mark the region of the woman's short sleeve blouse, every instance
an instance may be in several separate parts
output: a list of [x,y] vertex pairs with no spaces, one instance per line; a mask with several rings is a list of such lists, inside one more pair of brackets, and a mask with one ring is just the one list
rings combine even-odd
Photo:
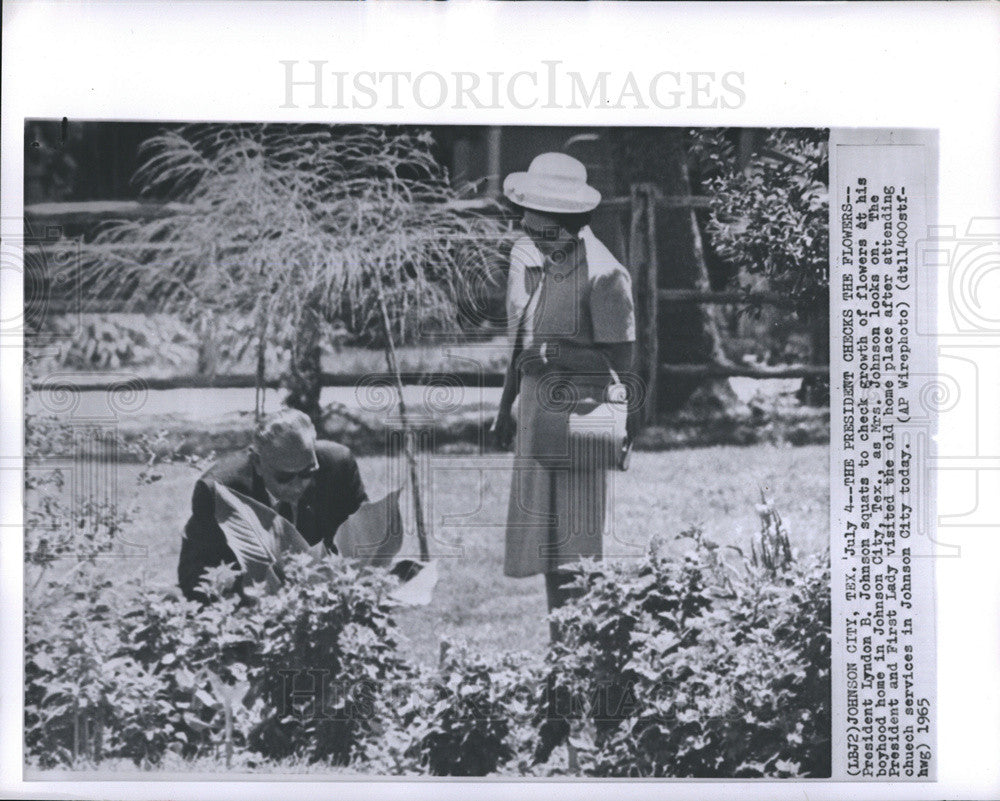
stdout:
[[581,246],[574,258],[562,265],[546,265],[543,286],[530,314],[529,339],[536,342],[559,340],[581,345],[635,342],[635,317],[630,276],[627,271],[586,227],[581,233]]

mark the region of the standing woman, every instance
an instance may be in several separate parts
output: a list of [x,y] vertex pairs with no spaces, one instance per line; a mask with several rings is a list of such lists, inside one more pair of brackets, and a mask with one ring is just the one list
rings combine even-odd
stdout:
[[504,195],[522,210],[521,225],[526,235],[514,245],[508,299],[514,345],[494,432],[501,448],[515,441],[515,459],[506,530],[505,575],[518,578],[544,573],[549,611],[564,604],[574,593],[566,585],[572,578],[559,567],[582,557],[601,558],[607,513],[607,469],[612,468],[626,434],[625,397],[620,377],[630,369],[635,337],[634,307],[629,273],[588,228],[590,213],[600,203],[600,192],[587,184],[585,165],[563,153],[545,153],[534,158],[527,172],[510,174],[504,182]]

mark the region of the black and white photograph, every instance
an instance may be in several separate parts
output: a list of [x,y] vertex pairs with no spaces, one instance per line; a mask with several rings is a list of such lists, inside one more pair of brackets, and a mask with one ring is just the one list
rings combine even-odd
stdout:
[[1000,228],[1000,48],[998,8],[978,3],[444,2],[10,0],[3,8],[0,176],[0,797],[113,799],[450,799],[615,797],[697,799],[990,798],[1000,793],[998,528]]
[[295,772],[400,776],[811,778],[831,776],[830,684],[828,131],[824,129],[435,127],[28,120],[25,132],[26,339],[25,762],[33,770]]

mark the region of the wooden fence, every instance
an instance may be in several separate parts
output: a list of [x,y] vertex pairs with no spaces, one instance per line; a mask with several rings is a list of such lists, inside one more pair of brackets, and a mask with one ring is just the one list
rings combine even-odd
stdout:
[[[702,209],[710,207],[710,198],[693,195],[664,195],[647,183],[633,186],[631,196],[605,199],[601,209],[629,215],[627,254],[636,302],[637,334],[644,347],[639,349],[637,373],[649,390],[646,419],[655,414],[655,389],[661,378],[674,376],[695,379],[746,377],[758,379],[815,377],[828,375],[827,365],[766,366],[730,363],[721,359],[699,364],[678,364],[659,361],[659,320],[662,307],[673,304],[721,305],[756,304],[789,308],[792,304],[789,297],[772,292],[712,291],[705,284],[689,288],[661,289],[656,227],[657,211],[665,209]],[[134,219],[165,216],[192,210],[184,205],[126,201],[104,201],[80,203],[46,203],[25,207],[25,217],[34,230],[46,230],[48,237],[65,225],[79,226],[114,219]],[[146,379],[149,389],[210,388],[246,388],[255,386],[253,374],[195,375]],[[437,373],[408,373],[403,380],[419,385],[444,381],[465,386],[501,386],[503,375],[459,372]],[[97,300],[73,302],[52,297],[44,302],[44,313],[109,313],[123,310],[121,303]],[[361,374],[323,373],[322,386],[352,386],[367,377]],[[115,380],[81,378],[72,385],[81,389],[106,389],[116,384]],[[462,209],[485,211],[499,208],[492,199],[461,201]],[[154,311],[154,303],[129,306],[134,311]],[[84,250],[95,246],[75,240],[71,247]],[[272,377],[267,384],[276,387],[279,381]]]

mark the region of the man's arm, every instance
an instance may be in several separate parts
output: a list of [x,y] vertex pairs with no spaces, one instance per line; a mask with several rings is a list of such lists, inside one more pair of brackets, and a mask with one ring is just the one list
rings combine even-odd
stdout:
[[215,519],[214,512],[214,499],[212,490],[204,480],[200,479],[196,482],[192,498],[192,514],[185,527],[178,567],[179,585],[187,599],[205,602],[209,599],[204,594],[197,591],[197,587],[206,568],[232,560],[232,554],[227,545],[224,536]]
[[348,452],[341,463],[340,469],[335,472],[336,480],[336,486],[328,488],[335,498],[344,499],[334,507],[336,511],[334,519],[330,523],[327,533],[323,538],[324,543],[331,552],[336,553],[333,539],[338,529],[348,517],[359,509],[361,504],[369,500],[360,472],[357,462],[352,453]]

